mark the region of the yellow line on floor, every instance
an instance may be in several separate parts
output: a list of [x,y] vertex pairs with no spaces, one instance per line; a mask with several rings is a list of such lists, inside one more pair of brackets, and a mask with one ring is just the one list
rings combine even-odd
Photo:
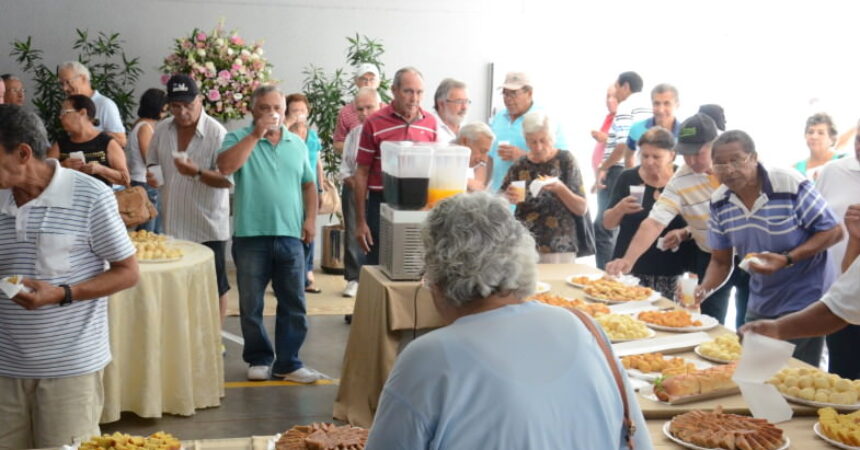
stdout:
[[281,380],[261,381],[228,382],[225,382],[225,388],[237,388],[260,387],[287,386],[301,386],[326,385],[339,384],[339,380],[335,379],[336,380],[320,380],[312,384],[307,384]]

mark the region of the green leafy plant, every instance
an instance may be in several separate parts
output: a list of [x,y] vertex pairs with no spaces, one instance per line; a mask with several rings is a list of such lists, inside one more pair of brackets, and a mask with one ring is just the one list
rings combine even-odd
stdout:
[[[76,29],[77,37],[73,44],[73,49],[78,51],[77,60],[91,71],[91,86],[116,103],[124,123],[128,126],[135,117],[136,99],[134,93],[134,87],[142,72],[138,58],[128,58],[123,48],[119,33],[109,33],[99,32],[95,38],[90,37],[88,30]],[[66,96],[59,85],[56,66],[50,67],[43,62],[43,51],[33,47],[32,39],[29,35],[25,40],[16,40],[12,42],[12,50],[10,54],[16,61],[24,73],[30,74],[35,85],[35,93],[32,97],[32,102],[45,124],[51,140],[56,140],[63,132],[58,115],[63,100]]]

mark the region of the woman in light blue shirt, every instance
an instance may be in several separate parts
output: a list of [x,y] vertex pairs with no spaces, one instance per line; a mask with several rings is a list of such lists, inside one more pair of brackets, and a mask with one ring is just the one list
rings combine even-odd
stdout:
[[[451,324],[419,338],[404,349],[385,385],[366,449],[628,449],[622,397],[610,367],[596,339],[581,321],[567,310],[524,299],[534,292],[537,276],[535,241],[513,216],[504,200],[482,192],[458,195],[437,204],[426,221],[424,235],[426,279],[436,308]],[[622,377],[629,406],[628,417],[639,431],[629,436],[636,449],[652,449],[646,425],[632,389]]]

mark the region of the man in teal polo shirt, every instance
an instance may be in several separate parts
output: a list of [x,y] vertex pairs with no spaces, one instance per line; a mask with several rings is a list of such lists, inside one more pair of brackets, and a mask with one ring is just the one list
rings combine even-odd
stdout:
[[[523,116],[530,111],[542,109],[535,105],[533,98],[533,89],[528,75],[521,72],[511,72],[506,75],[505,81],[501,87],[505,108],[494,116],[490,124],[496,139],[489,154],[493,162],[493,167],[488,190],[496,193],[500,188],[503,180],[513,162],[526,154],[528,150],[522,128]],[[560,126],[555,131],[556,147],[562,150],[567,150],[567,144]]]
[[[284,94],[275,86],[265,85],[255,90],[251,98],[253,121],[250,126],[229,133],[224,140],[217,162],[222,173],[233,177],[235,189],[234,204],[234,230],[232,252],[236,265],[240,305],[241,326],[244,339],[243,359],[250,365],[247,376],[249,380],[267,380],[272,375],[289,381],[313,383],[326,376],[303,365],[297,356],[308,329],[304,293],[305,270],[303,242],[313,242],[318,201],[314,175],[308,161],[306,144],[296,135],[289,132],[283,124],[286,106]],[[271,281],[278,302],[273,349],[262,320],[265,287]]]

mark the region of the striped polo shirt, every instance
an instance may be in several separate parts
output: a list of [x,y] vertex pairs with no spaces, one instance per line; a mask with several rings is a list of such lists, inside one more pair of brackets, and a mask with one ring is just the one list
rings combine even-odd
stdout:
[[714,191],[720,184],[717,178],[711,174],[694,172],[688,165],[684,164],[673,176],[652,208],[649,217],[666,227],[679,214],[684,218],[698,247],[703,251],[710,253],[711,249],[708,240],[708,221],[710,217],[709,205],[711,196]]
[[419,110],[419,117],[412,122],[408,122],[389,105],[381,109],[367,119],[364,124],[359,144],[359,149],[356,160],[358,165],[370,166],[370,171],[368,179],[368,189],[372,191],[379,191],[383,190],[381,167],[381,153],[380,146],[383,141],[391,141],[436,142],[436,120],[434,116],[423,109]]
[[[797,171],[775,168],[768,171],[759,163],[758,176],[761,181],[762,191],[749,211],[741,200],[723,184],[712,194],[709,238],[712,248],[720,250],[734,249],[740,255],[765,252],[780,253],[792,250],[810,239],[815,234],[839,226],[834,214],[810,181],[805,180]],[[793,266],[784,268],[771,275],[751,273],[750,286],[749,310],[756,314],[767,317],[776,317],[802,309],[820,298],[834,281],[836,272],[827,263],[828,254],[823,250],[810,258],[798,261]]]
[[[126,259],[135,253],[119,214],[113,192],[99,180],[77,171],[61,168],[56,160],[48,159],[54,167],[54,174],[48,186],[38,197],[18,208],[10,190],[0,190],[0,277],[19,275],[44,281],[54,285],[65,284],[74,285],[90,279],[104,272],[108,262]],[[66,306],[50,305],[27,311],[0,292],[0,376],[16,378],[51,378],[77,376],[101,370],[111,359],[108,330],[107,298],[79,301]]]

